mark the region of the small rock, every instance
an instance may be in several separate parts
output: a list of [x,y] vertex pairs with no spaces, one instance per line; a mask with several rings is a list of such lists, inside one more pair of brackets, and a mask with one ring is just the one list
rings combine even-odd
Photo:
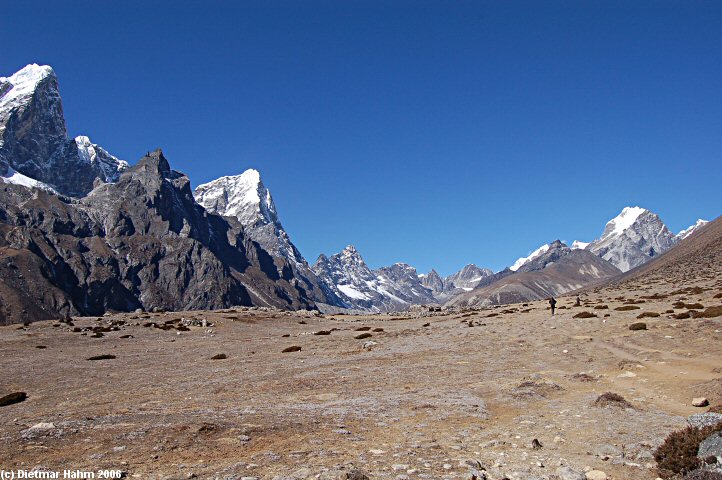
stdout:
[[709,405],[709,400],[704,397],[697,397],[692,399],[692,405],[695,407],[705,407]]
[[300,346],[291,346],[282,350],[282,353],[286,353],[295,352],[301,351],[302,347]]
[[586,480],[607,480],[607,476],[605,472],[597,470],[592,470],[586,473]]
[[562,466],[556,469],[556,475],[562,480],[586,480],[585,474],[581,472],[575,470],[567,466]]
[[370,340],[363,343],[362,348],[364,350],[372,350],[372,348],[378,344],[377,342]]

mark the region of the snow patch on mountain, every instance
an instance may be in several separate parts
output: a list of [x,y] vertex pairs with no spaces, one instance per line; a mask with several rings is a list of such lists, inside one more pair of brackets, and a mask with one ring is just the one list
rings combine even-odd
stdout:
[[606,236],[621,235],[624,231],[632,226],[643,213],[648,212],[646,209],[636,206],[634,207],[625,207],[619,215],[608,222],[602,238]]
[[97,144],[91,142],[88,136],[77,136],[74,140],[77,147],[79,156],[81,161],[99,168],[103,173],[108,183],[113,183],[117,182],[121,174],[130,167],[128,162],[119,159],[108,152]]
[[430,289],[424,286],[420,277],[415,268],[405,263],[398,263],[375,270],[371,270],[353,245],[349,245],[341,252],[329,257],[321,254],[312,268],[315,274],[328,285],[351,308],[373,312],[385,312],[406,310],[412,304],[435,303],[435,299]]
[[586,249],[587,247],[591,242],[583,242],[578,240],[574,240],[571,246],[572,249]]
[[687,228],[679,232],[676,236],[677,240],[680,241],[688,237],[694,233],[700,228],[706,224],[710,222],[702,219],[698,219],[694,224]]
[[14,184],[24,186],[30,188],[39,188],[53,193],[57,193],[51,186],[26,176],[8,167],[6,174],[0,175],[0,179],[6,183]]
[[526,257],[522,257],[516,260],[513,265],[508,268],[513,271],[517,271],[520,267],[538,257],[548,251],[550,246],[549,243],[541,246],[535,250]]

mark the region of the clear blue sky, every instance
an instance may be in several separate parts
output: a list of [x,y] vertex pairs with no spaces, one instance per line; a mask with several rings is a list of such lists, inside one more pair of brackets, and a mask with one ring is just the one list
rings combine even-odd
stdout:
[[0,0],[0,30],[4,39],[0,55],[0,75],[8,75],[31,62],[53,65],[59,78],[70,135],[86,134],[117,156],[133,163],[148,150],[161,146],[175,169],[188,173],[194,185],[255,167],[271,190],[287,231],[310,263],[322,252],[332,254],[353,242],[372,268],[404,260],[424,272],[433,267],[447,275],[469,262],[499,270],[541,244],[558,238],[590,240],[600,235],[605,223],[627,205],[639,205],[653,210],[676,232],[701,217],[711,219],[722,213],[722,3],[718,1],[373,1],[64,1]]

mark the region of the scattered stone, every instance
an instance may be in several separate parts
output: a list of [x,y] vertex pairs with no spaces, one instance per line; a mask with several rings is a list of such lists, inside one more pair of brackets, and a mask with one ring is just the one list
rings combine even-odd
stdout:
[[371,350],[374,346],[378,345],[378,343],[372,340],[371,340],[364,342],[362,346],[362,349],[367,350]]
[[[629,330],[635,331],[642,330],[647,330],[647,326],[646,323],[642,322],[635,322],[637,323],[633,323],[629,326]],[[640,318],[642,317],[638,317],[636,318]]]
[[331,331],[329,330],[321,330],[313,333],[315,334],[313,335],[321,336],[326,335],[330,335],[331,333]]
[[692,406],[697,407],[705,407],[709,405],[709,402],[707,398],[703,397],[697,397],[692,399]]
[[355,336],[354,338],[357,339],[363,339],[372,337],[372,334],[367,332]]
[[364,473],[360,470],[356,469],[353,469],[346,473],[346,480],[370,480],[370,478]]
[[597,470],[592,470],[588,472],[586,472],[586,480],[607,480],[607,476],[605,472]]
[[223,353],[219,354],[217,354],[211,357],[211,360],[218,360],[227,359],[227,355]]
[[588,318],[595,318],[597,317],[595,313],[584,311],[574,315],[573,318],[583,318],[581,319]]
[[697,455],[700,458],[705,460],[707,464],[716,464],[718,469],[722,470],[722,432],[719,431],[712,434],[700,443]]
[[371,327],[365,326],[357,328],[356,327],[355,331],[364,332],[362,331],[367,331],[371,330]]
[[0,407],[14,404],[22,402],[26,400],[27,396],[26,392],[16,392],[0,397]]
[[535,438],[534,438],[531,443],[532,448],[535,450],[537,450],[543,448],[543,446],[539,440]]
[[300,346],[291,346],[282,350],[282,354],[283,353],[297,352],[302,350],[302,347]]
[[697,428],[701,428],[707,426],[713,426],[722,423],[722,414],[709,412],[691,415],[688,419],[688,423],[692,426]]

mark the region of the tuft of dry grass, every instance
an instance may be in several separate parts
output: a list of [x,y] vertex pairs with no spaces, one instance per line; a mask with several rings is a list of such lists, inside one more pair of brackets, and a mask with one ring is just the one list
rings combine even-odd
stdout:
[[605,392],[598,397],[594,402],[594,406],[599,407],[605,407],[612,406],[610,407],[630,408],[634,408],[624,397],[618,394],[611,392]]
[[655,312],[643,312],[637,316],[638,319],[645,318],[655,318],[660,316],[660,314]]
[[116,359],[115,355],[108,354],[104,354],[102,355],[92,356],[87,358],[86,360],[93,361],[105,360]]
[[579,313],[574,315],[573,318],[596,318],[596,315],[593,313],[585,311]]
[[613,310],[620,311],[629,311],[633,310],[640,309],[640,307],[632,305],[626,305],[624,306],[617,307]]
[[646,323],[642,322],[638,322],[634,323],[629,326],[629,330],[635,331],[642,330],[647,330],[647,327]]

